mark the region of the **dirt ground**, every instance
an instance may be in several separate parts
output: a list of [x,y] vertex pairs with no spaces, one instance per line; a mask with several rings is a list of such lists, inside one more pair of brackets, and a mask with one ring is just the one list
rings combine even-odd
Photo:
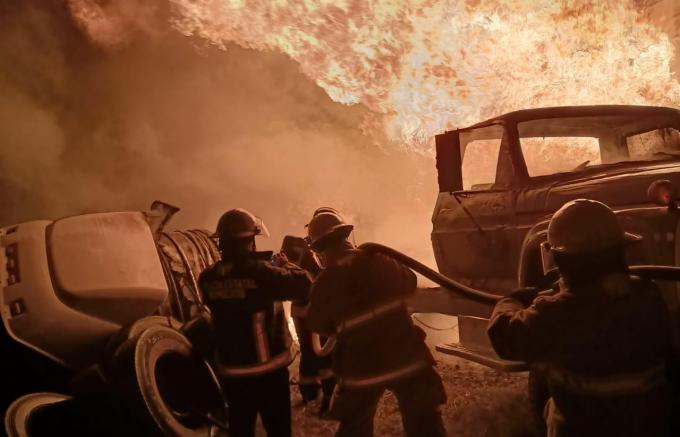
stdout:
[[[443,409],[443,416],[449,436],[472,437],[509,437],[532,436],[526,390],[527,374],[509,374],[499,373],[482,366],[451,357],[439,357],[437,368],[444,382],[449,400]],[[319,419],[314,413],[316,406],[306,407],[295,406],[301,400],[297,388],[293,386],[293,425],[294,435],[299,437],[316,436],[324,437],[333,435],[337,427],[337,422]],[[389,391],[383,398],[375,420],[375,436],[403,436],[402,427],[395,397]]]
[[[437,361],[437,369],[442,378],[447,392],[448,400],[442,411],[448,435],[454,437],[535,437],[533,430],[528,403],[527,386],[527,373],[500,373],[483,366],[437,352],[434,347],[438,344],[458,341],[457,318],[438,314],[418,314],[413,321],[427,333],[426,341]],[[301,399],[297,386],[291,387],[293,408],[292,414],[293,426],[293,435],[297,437],[333,437],[338,422],[320,419],[315,413],[319,405],[299,406]],[[381,402],[375,420],[375,436],[403,436],[403,430],[396,399],[391,393],[387,392]],[[297,379],[298,358],[290,367],[290,373],[293,380]],[[267,436],[262,427],[258,422],[257,437]],[[294,326],[290,329],[294,334]]]

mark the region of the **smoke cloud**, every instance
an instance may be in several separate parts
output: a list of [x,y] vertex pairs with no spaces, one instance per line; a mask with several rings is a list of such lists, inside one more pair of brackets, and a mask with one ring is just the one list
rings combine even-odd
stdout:
[[[357,241],[377,240],[395,246],[431,262],[429,243],[430,215],[436,195],[436,178],[432,158],[374,144],[383,142],[378,133],[368,138],[360,127],[368,112],[362,105],[346,106],[331,102],[326,93],[301,73],[297,64],[282,54],[253,51],[231,45],[222,50],[176,32],[168,24],[165,2],[129,2],[133,10],[120,7],[109,10],[95,2],[32,1],[3,3],[0,12],[0,225],[95,211],[144,209],[156,198],[182,207],[173,227],[213,229],[219,215],[228,208],[244,207],[263,217],[273,234],[262,246],[275,250],[285,234],[302,234],[312,211],[323,204],[340,208],[357,227]],[[126,2],[100,2],[117,6]]]

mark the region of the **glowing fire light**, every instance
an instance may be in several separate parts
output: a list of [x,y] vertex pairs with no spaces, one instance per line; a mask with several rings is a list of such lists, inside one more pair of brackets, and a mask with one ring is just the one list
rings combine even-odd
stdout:
[[426,150],[433,135],[445,129],[460,126],[512,110],[531,107],[584,104],[650,104],[676,106],[680,101],[680,86],[671,73],[670,64],[674,50],[666,35],[642,19],[631,0],[448,0],[439,2],[432,0],[322,0],[173,0],[175,28],[187,35],[196,35],[222,46],[231,42],[250,48],[281,51],[299,63],[303,72],[325,90],[333,100],[347,104],[361,103],[377,114],[389,138],[417,150]]

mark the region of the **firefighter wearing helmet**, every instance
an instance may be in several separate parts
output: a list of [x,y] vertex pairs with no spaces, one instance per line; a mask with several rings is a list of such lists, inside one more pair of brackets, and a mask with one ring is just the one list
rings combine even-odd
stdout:
[[520,290],[501,300],[495,307],[488,329],[490,340],[499,356],[506,359],[526,361],[537,366],[547,381],[550,397],[544,411],[549,436],[662,436],[669,435],[669,390],[666,374],[671,345],[668,309],[660,292],[653,283],[630,275],[625,258],[625,246],[641,240],[640,236],[624,232],[612,210],[601,202],[581,199],[567,203],[555,213],[549,224],[543,250],[550,254],[561,277],[552,290],[539,293],[532,289]]
[[[300,356],[298,384],[303,406],[316,401],[321,393],[321,400],[318,412],[319,416],[325,416],[329,411],[332,397],[336,384],[336,380],[332,370],[332,361],[330,356],[319,356],[314,350],[314,336],[307,323],[307,308],[310,300],[306,299],[292,302],[291,313],[300,348]],[[323,270],[318,259],[309,246],[308,238],[299,238],[287,236],[284,240],[282,247],[282,252],[287,255],[288,259],[308,272],[313,279]],[[316,217],[320,213],[338,213],[331,207],[320,207],[315,210],[312,217]]]
[[307,226],[311,248],[322,257],[324,268],[315,281],[311,291],[307,319],[309,327],[322,336],[335,337],[337,342],[333,354],[333,368],[338,380],[338,388],[333,407],[334,414],[340,419],[337,436],[371,436],[373,432],[373,420],[378,403],[386,389],[392,391],[398,399],[404,427],[408,436],[439,436],[445,434],[439,408],[447,399],[440,377],[434,369],[434,360],[424,342],[425,333],[414,325],[404,300],[416,290],[416,277],[408,268],[383,255],[366,253],[356,248],[349,240],[353,226],[344,222],[335,211],[318,213]]
[[290,264],[282,263],[282,268],[272,264],[272,252],[256,252],[255,236],[268,234],[263,222],[246,210],[234,209],[225,213],[219,220],[216,235],[222,259],[200,274],[199,285],[209,312],[214,334],[214,366],[229,406],[230,420],[229,434],[236,437],[254,435],[256,419],[258,413],[269,436],[291,436],[291,411],[288,367],[293,358],[291,351],[292,342],[281,301],[307,299],[310,281],[306,272]]

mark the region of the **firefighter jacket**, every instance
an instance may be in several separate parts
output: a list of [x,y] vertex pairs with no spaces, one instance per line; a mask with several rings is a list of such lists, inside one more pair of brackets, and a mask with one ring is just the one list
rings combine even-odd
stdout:
[[256,258],[255,253],[252,258],[240,262],[220,261],[202,273],[199,279],[199,285],[211,314],[215,336],[215,365],[217,373],[224,377],[239,377],[261,375],[289,365],[293,358],[290,349],[292,341],[281,301],[303,299],[309,294],[310,280],[306,272],[291,265],[287,268],[274,267],[270,262]]
[[633,277],[623,277],[623,285],[616,294],[608,294],[598,287],[592,286],[572,291],[560,281],[553,292],[541,293],[535,300],[525,299],[531,292],[522,290],[500,301],[495,308],[489,324],[488,334],[495,350],[501,358],[536,363],[546,377],[551,397],[547,410],[548,435],[564,436],[616,435],[621,436],[668,435],[668,387],[666,383],[667,361],[670,351],[670,331],[667,307],[658,289],[653,283]]
[[307,318],[309,328],[322,335],[336,337],[338,343],[333,353],[333,369],[341,385],[347,388],[357,388],[384,385],[405,377],[434,364],[434,360],[424,342],[425,332],[414,326],[404,300],[416,290],[416,277],[408,268],[385,256],[378,254],[371,254],[355,249],[348,249],[347,253],[337,264],[326,267],[315,280],[310,296],[310,303]]

